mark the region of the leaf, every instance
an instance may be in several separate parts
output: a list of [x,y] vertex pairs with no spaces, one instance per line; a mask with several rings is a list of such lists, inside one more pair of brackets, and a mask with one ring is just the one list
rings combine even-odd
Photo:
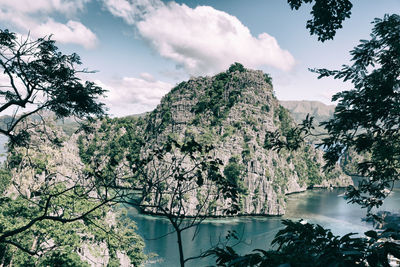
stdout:
[[376,231],[370,230],[364,233],[364,234],[369,237],[375,239],[379,238],[378,237],[378,235]]

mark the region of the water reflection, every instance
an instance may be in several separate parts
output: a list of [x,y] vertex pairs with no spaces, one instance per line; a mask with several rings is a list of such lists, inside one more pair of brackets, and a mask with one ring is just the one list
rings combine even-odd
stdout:
[[[316,189],[302,193],[289,195],[287,205],[287,214],[282,217],[248,217],[216,219],[205,220],[200,226],[198,235],[192,242],[194,228],[183,232],[184,252],[186,257],[197,255],[225,237],[228,230],[235,230],[242,235],[243,243],[237,246],[237,250],[242,253],[249,252],[255,248],[268,249],[274,236],[280,228],[282,218],[298,219],[302,218],[312,223],[317,223],[331,229],[335,235],[341,235],[351,232],[363,233],[372,226],[361,220],[365,215],[365,210],[361,210],[359,206],[346,203],[342,196],[344,189],[327,190],[323,189]],[[157,262],[151,262],[146,266],[177,266],[179,259],[175,234],[172,234],[160,239],[155,239],[173,230],[167,219],[156,217],[134,214],[130,216],[137,222],[140,234],[145,238],[147,254],[153,252],[158,254]],[[386,201],[382,209],[392,211],[397,211],[400,203],[400,189],[396,189]],[[190,262],[190,266],[203,266],[216,263],[211,259]]]

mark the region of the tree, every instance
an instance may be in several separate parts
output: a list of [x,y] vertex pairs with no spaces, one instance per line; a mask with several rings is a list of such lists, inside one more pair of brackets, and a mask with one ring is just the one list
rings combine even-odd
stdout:
[[[181,140],[177,137],[160,138],[156,144],[149,144],[145,142],[146,136],[143,132],[144,119],[140,118],[125,118],[121,119],[108,119],[97,125],[93,136],[81,136],[79,143],[81,156],[85,162],[89,172],[96,172],[97,176],[113,185],[113,190],[129,192],[129,194],[119,199],[120,203],[124,203],[135,206],[147,213],[165,216],[171,224],[173,230],[169,234],[176,233],[181,266],[185,266],[187,262],[202,255],[185,258],[182,237],[182,232],[198,225],[211,213],[227,214],[236,212],[240,186],[236,180],[224,178],[220,170],[221,162],[210,155],[213,147],[198,143],[192,136],[186,136]],[[231,207],[223,207],[218,210],[218,201],[222,198],[229,198],[232,202]]]
[[[350,17],[351,13],[352,4],[350,0],[316,0],[312,8],[311,14],[313,18],[307,21],[306,28],[309,29],[311,35],[315,34],[318,36],[318,40],[323,42],[327,40],[333,39],[338,29],[342,28],[342,24],[345,19]],[[291,9],[299,9],[303,3],[312,3],[314,0],[288,0]]]
[[[338,93],[333,97],[333,101],[339,101],[332,119],[322,124],[328,132],[328,137],[324,138],[322,144],[325,150],[326,168],[329,169],[345,157],[349,150],[359,153],[368,153],[368,158],[364,157],[358,158],[358,174],[367,177],[356,187],[351,185],[347,190],[346,197],[351,202],[359,204],[367,209],[370,216],[372,207],[379,207],[393,188],[395,182],[399,180],[400,160],[400,92],[400,15],[385,15],[383,19],[375,19],[370,40],[360,40],[361,44],[354,48],[351,52],[353,64],[334,71],[323,69],[311,70],[320,74],[319,78],[331,76],[353,83],[354,89]],[[216,256],[218,266],[279,266],[288,264],[294,266],[389,266],[389,254],[400,260],[399,229],[386,229],[380,233],[372,230],[364,233],[366,237],[354,238],[352,233],[339,237],[334,235],[328,230],[318,225],[314,225],[303,222],[294,222],[284,220],[285,228],[279,231],[272,243],[278,245],[278,249],[267,251],[256,249],[251,253],[240,256],[229,246],[219,246],[210,250],[208,254]],[[272,133],[267,144],[271,149],[294,148],[289,140],[281,139],[278,132]],[[293,129],[298,137],[309,134],[312,129],[307,119],[302,126]],[[380,219],[377,215],[373,219]]]
[[375,19],[371,36],[371,40],[361,40],[361,44],[351,51],[353,65],[349,66],[345,65],[341,70],[332,71],[324,69],[312,70],[320,74],[319,78],[332,76],[336,79],[341,79],[345,81],[350,81],[355,89],[341,92],[333,96],[333,101],[339,101],[335,111],[333,119],[323,123],[330,136],[322,141],[326,151],[325,156],[327,167],[331,166],[344,156],[346,152],[352,149],[359,153],[370,153],[371,157],[358,162],[358,174],[370,178],[361,182],[357,188],[353,187],[349,188],[347,195],[351,202],[356,202],[370,211],[372,207],[379,207],[393,187],[395,182],[400,179],[400,123],[399,119],[400,95],[400,49],[398,40],[400,39],[400,15],[387,15],[382,19]]
[[84,82],[77,76],[90,72],[85,69],[80,70],[76,67],[81,64],[78,54],[66,55],[60,52],[51,37],[33,40],[29,37],[20,38],[7,30],[0,30],[0,96],[1,100],[0,111],[2,118],[0,133],[9,138],[7,163],[1,169],[0,190],[0,261],[2,266],[34,264],[61,265],[68,262],[84,265],[77,253],[84,245],[105,244],[111,261],[115,260],[117,251],[124,251],[132,263],[139,264],[143,259],[141,239],[133,232],[129,235],[121,237],[118,233],[134,226],[130,223],[114,222],[116,217],[111,216],[116,194],[108,191],[105,183],[83,171],[83,167],[78,157],[73,153],[65,135],[47,117],[53,113],[57,118],[74,117],[85,121],[104,114],[104,105],[96,100],[106,91],[91,82]]
[[[282,222],[285,227],[278,232],[271,244],[277,246],[276,250],[267,251],[260,249],[256,249],[251,253],[244,255],[237,254],[231,246],[224,245],[216,247],[208,251],[207,256],[214,256],[217,258],[216,262],[218,266],[230,266],[234,267],[245,266],[278,266],[311,267],[336,266],[340,267],[353,266],[388,266],[388,255],[393,255],[398,258],[400,255],[400,245],[390,241],[389,238],[396,238],[398,234],[390,230],[386,230],[381,233],[371,230],[365,233],[366,237],[353,237],[356,233],[350,233],[341,237],[333,235],[331,231],[319,225],[315,225],[302,221],[294,222],[290,220],[283,220]],[[234,235],[228,234],[228,238],[238,238]]]
[[9,137],[12,142],[26,142],[28,137],[26,131],[15,132],[17,125],[26,118],[43,110],[53,111],[58,118],[73,116],[80,118],[89,118],[93,115],[104,115],[104,104],[97,102],[97,98],[104,94],[105,90],[88,81],[84,82],[77,75],[90,72],[85,69],[79,71],[76,66],[82,64],[77,54],[66,55],[58,51],[54,41],[50,37],[33,40],[29,37],[23,38],[18,38],[15,33],[11,33],[7,30],[0,30],[0,69],[3,73],[0,80],[0,98],[2,103],[0,107],[0,115],[9,115],[6,122],[0,129],[0,133]]
[[234,187],[238,189],[239,193],[245,193],[247,188],[243,185],[243,181],[242,181],[244,173],[245,166],[244,166],[239,163],[239,158],[236,156],[234,156],[229,159],[228,163],[225,167],[223,173],[228,182],[234,186]]
[[177,237],[180,260],[180,266],[184,267],[187,262],[201,256],[197,256],[185,258],[184,251],[184,245],[182,239],[182,232],[186,230],[199,225],[205,218],[211,214],[219,214],[223,215],[233,211],[228,207],[224,209],[219,209],[217,204],[220,198],[230,198],[234,204],[238,197],[238,186],[236,182],[224,178],[220,172],[221,161],[210,156],[211,147],[203,146],[193,139],[184,140],[180,142],[170,139],[160,147],[156,149],[156,155],[144,166],[139,170],[143,179],[143,189],[142,198],[136,202],[137,206],[142,208],[146,212],[165,216],[170,222]]
[[[23,125],[29,122],[22,122],[22,129],[29,129],[30,139],[29,144],[22,146],[15,146],[9,151],[8,160],[3,171],[13,178],[5,186],[6,190],[0,195],[0,252],[0,260],[3,266],[15,265],[24,266],[29,263],[55,265],[73,260],[81,262],[79,266],[85,264],[84,257],[91,254],[89,247],[99,249],[104,258],[100,260],[104,263],[118,260],[116,252],[124,252],[131,262],[135,264],[141,263],[144,259],[142,251],[144,245],[142,240],[134,231],[135,227],[132,221],[128,222],[112,208],[119,196],[111,192],[106,192],[107,188],[94,176],[87,175],[77,152],[74,148],[74,138],[67,142],[65,134],[46,118],[46,125]],[[62,145],[52,142],[58,139]]]

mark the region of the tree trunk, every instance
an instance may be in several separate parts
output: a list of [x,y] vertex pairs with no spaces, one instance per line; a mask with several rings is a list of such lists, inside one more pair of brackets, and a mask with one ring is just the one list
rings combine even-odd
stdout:
[[4,253],[1,260],[0,267],[3,267],[5,263],[7,250],[8,247],[6,246],[4,246],[5,249],[3,253]]
[[186,266],[185,265],[183,250],[182,241],[181,232],[180,230],[176,230],[177,235],[179,252],[180,262],[180,266],[182,267]]

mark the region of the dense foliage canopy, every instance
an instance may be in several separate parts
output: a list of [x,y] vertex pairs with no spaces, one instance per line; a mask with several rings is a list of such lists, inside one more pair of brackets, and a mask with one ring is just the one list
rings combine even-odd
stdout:
[[[78,70],[77,66],[81,64],[78,54],[65,55],[59,51],[51,37],[32,40],[29,36],[24,38],[5,30],[0,30],[0,91],[2,123],[0,125],[0,133],[8,137],[9,141],[7,160],[0,168],[0,261],[2,266],[88,266],[87,259],[108,263],[110,267],[120,263],[117,254],[123,252],[132,264],[139,265],[145,258],[143,252],[143,240],[135,233],[136,225],[113,208],[117,195],[106,188],[107,184],[100,182],[94,173],[84,171],[84,167],[72,144],[61,130],[50,117],[61,118],[75,118],[87,120],[104,114],[103,104],[99,103],[98,98],[106,91],[91,82],[83,82],[78,76],[82,73],[88,73],[86,69]],[[100,259],[98,253],[103,255]]]
[[66,55],[60,52],[51,37],[32,40],[29,36],[24,38],[6,30],[0,30],[0,69],[1,73],[0,92],[0,98],[2,103],[0,107],[0,115],[10,115],[7,123],[0,128],[0,133],[10,137],[11,141],[20,142],[27,138],[25,131],[16,132],[18,124],[24,119],[43,110],[53,111],[58,118],[73,116],[80,118],[88,118],[93,115],[103,115],[103,104],[98,102],[97,98],[103,94],[105,90],[89,81],[83,82],[77,75],[81,73],[88,73],[86,69],[78,70],[77,66],[81,63],[78,54]]
[[[388,230],[381,233],[371,230],[365,233],[366,237],[354,237],[355,233],[350,233],[343,236],[335,236],[330,230],[326,229],[319,225],[314,225],[301,220],[297,222],[287,220],[283,220],[284,228],[277,233],[272,243],[276,250],[265,251],[261,249],[256,249],[251,253],[242,256],[236,253],[232,247],[227,245],[223,246],[219,246],[208,251],[208,256],[212,255],[216,257],[218,266],[287,266],[298,267],[331,266],[341,267],[352,266],[388,266],[388,255],[390,254],[400,258],[400,246],[394,242],[388,241],[391,238],[398,238],[398,233]],[[234,235],[229,235],[228,238],[238,238]]]
[[355,202],[369,209],[375,206],[379,207],[393,187],[395,182],[400,179],[400,51],[400,15],[387,15],[382,19],[375,19],[373,29],[370,40],[361,40],[360,44],[351,51],[353,65],[349,66],[345,65],[342,69],[332,71],[324,69],[315,70],[322,77],[330,76],[345,81],[349,81],[353,84],[354,89],[336,94],[332,99],[338,102],[333,118],[323,124],[328,131],[329,137],[323,140],[326,151],[325,156],[329,166],[334,165],[344,154],[347,150],[352,149],[359,153],[370,153],[372,157],[358,162],[358,174],[370,178],[361,182],[358,188],[352,187],[348,193],[348,197]]

